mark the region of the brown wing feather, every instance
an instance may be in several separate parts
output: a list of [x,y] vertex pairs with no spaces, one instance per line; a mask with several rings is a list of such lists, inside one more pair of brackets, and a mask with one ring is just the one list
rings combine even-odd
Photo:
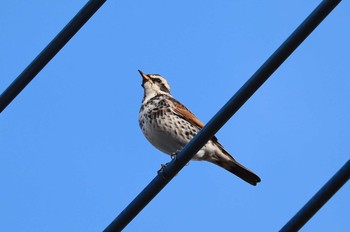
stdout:
[[[191,123],[198,127],[200,129],[204,128],[204,124],[189,110],[182,104],[175,99],[173,99],[174,107],[175,105],[174,109],[175,113],[187,120]],[[213,136],[211,140],[218,143],[218,138],[217,140],[216,136]],[[220,146],[222,147],[221,143]]]
[[175,113],[176,113],[180,115],[187,120],[195,125],[200,128],[200,129],[204,127],[204,124],[190,111],[182,104],[176,100],[175,101],[175,98],[173,102],[175,107],[174,108]]
[[[262,180],[254,173],[236,161],[224,148],[218,141],[216,137],[214,135],[211,140],[216,144],[219,148],[231,161],[227,161],[226,159],[222,160],[214,159],[216,160],[208,160],[208,161],[213,163],[224,168],[225,169],[241,178],[247,182],[253,185],[255,185]],[[183,105],[179,102],[177,100],[173,99],[174,107],[174,112],[200,129],[204,128],[204,124],[190,111]]]

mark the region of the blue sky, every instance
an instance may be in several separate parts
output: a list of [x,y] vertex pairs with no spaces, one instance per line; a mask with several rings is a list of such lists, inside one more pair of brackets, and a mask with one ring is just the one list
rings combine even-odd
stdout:
[[[138,126],[138,113],[143,93],[137,68],[147,73],[158,73],[166,77],[172,88],[172,94],[189,108],[204,122],[208,121],[321,1],[195,1],[108,1],[11,104],[1,115],[0,126],[0,231],[102,231],[154,177],[161,164],[171,159],[152,147],[143,136]],[[217,134],[220,141],[235,158],[258,174],[263,181],[256,187],[252,187],[224,170],[206,162],[191,162],[173,180],[129,225],[124,231],[275,231],[281,228],[349,158],[350,116],[350,81],[349,77],[350,1],[343,1],[332,13]],[[0,17],[0,92],[4,90],[82,7],[86,1],[16,1],[4,0]],[[303,231],[345,231],[349,229],[349,185],[347,183],[303,229]]]

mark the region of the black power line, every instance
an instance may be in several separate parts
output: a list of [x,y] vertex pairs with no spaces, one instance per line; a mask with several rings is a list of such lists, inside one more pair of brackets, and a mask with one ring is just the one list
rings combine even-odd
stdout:
[[107,0],[89,0],[85,5],[74,17],[59,33],[43,50],[26,68],[11,84],[0,96],[0,114],[13,100],[30,82],[48,63],[65,45],[104,3]]
[[307,221],[309,221],[313,215],[317,213],[317,212],[336,192],[349,180],[350,176],[350,160],[348,160],[338,172],[318,191],[304,206],[294,217],[290,219],[287,223],[279,232],[290,232],[297,231],[305,225]]
[[304,21],[289,37],[254,74],[240,89],[203,128],[179,153],[176,158],[169,163],[162,173],[158,174],[142,191],[117,217],[104,231],[107,232],[121,231],[170,181],[191,159],[205,144],[240,108],[255,92],[288,57],[307,37],[336,6],[341,0],[324,0],[319,5]]

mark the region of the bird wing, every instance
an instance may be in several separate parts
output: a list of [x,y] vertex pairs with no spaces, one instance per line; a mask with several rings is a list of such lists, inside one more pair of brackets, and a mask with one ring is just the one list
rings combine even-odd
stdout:
[[[188,121],[200,129],[204,128],[204,124],[189,110],[182,104],[178,101],[174,99],[173,100],[174,106],[174,110],[176,114]],[[222,148],[224,147],[219,143],[217,138],[215,137],[217,136],[214,136],[210,139],[215,143],[216,143]]]
[[173,98],[174,108],[174,112],[181,117],[193,124],[200,129],[202,129],[204,126],[204,124],[189,110],[182,104],[176,100],[174,99]]
[[[204,124],[189,110],[182,104],[178,101],[175,99],[173,99],[174,107],[175,105],[174,109],[175,113],[186,120],[193,124],[200,129],[204,128]],[[219,146],[219,147],[223,148],[223,147],[218,141],[218,140],[215,135],[210,139],[213,141],[213,142],[218,144]]]
[[[254,173],[239,163],[224,149],[223,145],[219,143],[217,138],[214,135],[210,140],[215,143],[222,152],[222,154],[227,157],[224,159],[207,160],[210,162],[222,167],[241,178],[247,182],[255,186],[255,185],[262,180]],[[174,112],[181,117],[201,129],[204,127],[204,124],[190,111],[183,105],[179,102],[177,100],[173,99],[174,108]],[[231,162],[227,162],[227,158],[231,160]]]

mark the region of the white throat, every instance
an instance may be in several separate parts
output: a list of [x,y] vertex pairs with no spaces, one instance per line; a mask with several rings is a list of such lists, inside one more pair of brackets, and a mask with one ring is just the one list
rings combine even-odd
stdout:
[[170,96],[172,96],[168,93],[163,91],[156,85],[149,82],[146,82],[144,85],[144,97],[142,103],[144,103],[151,99],[152,98],[158,95],[162,94]]

